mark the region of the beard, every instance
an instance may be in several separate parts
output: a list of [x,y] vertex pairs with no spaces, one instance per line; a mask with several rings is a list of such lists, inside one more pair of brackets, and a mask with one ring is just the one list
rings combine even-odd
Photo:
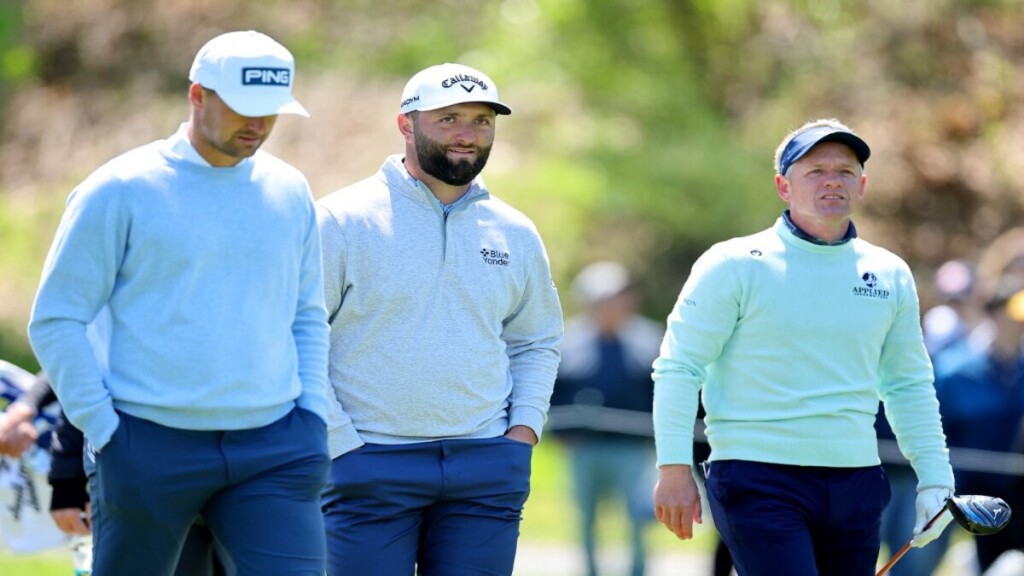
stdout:
[[262,140],[256,144],[236,145],[231,139],[223,142],[210,142],[215,149],[224,154],[233,158],[240,160],[253,156],[262,144]]
[[474,162],[462,161],[453,162],[447,158],[445,146],[416,131],[414,135],[417,158],[420,166],[427,174],[449,185],[460,186],[470,183],[482,170],[486,164],[491,149],[490,145],[486,148],[476,147],[477,157]]
[[206,145],[219,153],[239,161],[243,160],[254,155],[266,139],[266,134],[259,140],[255,142],[241,141],[237,139],[239,135],[252,136],[256,135],[243,131],[235,132],[228,137],[221,139],[216,139],[219,135],[207,130],[201,130],[201,137],[204,141]]

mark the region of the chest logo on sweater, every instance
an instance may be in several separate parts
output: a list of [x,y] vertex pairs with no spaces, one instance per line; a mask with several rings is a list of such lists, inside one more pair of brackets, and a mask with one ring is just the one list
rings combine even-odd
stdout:
[[879,281],[876,275],[871,272],[865,272],[861,277],[862,285],[853,287],[853,294],[854,296],[885,300],[889,298],[890,292],[883,288],[878,288]]
[[486,264],[497,266],[509,266],[510,253],[486,248],[481,249],[480,253],[481,253],[483,260]]

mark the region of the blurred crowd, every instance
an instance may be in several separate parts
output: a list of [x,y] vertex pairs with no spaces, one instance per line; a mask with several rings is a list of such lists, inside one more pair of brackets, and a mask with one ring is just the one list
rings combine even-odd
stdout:
[[[1024,484],[1020,455],[1024,454],[1024,354],[1021,347],[1024,334],[1024,226],[1004,232],[975,259],[955,259],[938,266],[927,288],[934,304],[921,315],[925,342],[935,370],[935,385],[959,494],[997,495],[1019,510]],[[893,488],[893,499],[883,520],[883,538],[890,549],[898,549],[913,523],[914,478],[908,466],[893,458],[885,465]],[[1024,568],[1015,560],[1014,568],[1005,568],[1024,546],[1024,522],[1018,514],[1006,530],[975,540],[977,574],[1020,574]],[[932,575],[946,554],[955,531],[949,530],[932,546],[912,550],[892,571],[893,576]],[[882,412],[878,420],[879,437],[886,441],[893,437]]]

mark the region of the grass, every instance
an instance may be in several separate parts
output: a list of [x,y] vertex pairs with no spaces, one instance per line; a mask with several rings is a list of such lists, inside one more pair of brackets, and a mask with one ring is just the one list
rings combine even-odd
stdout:
[[[521,527],[521,540],[525,542],[577,546],[580,538],[577,515],[573,504],[565,449],[557,442],[547,438],[538,446],[534,453],[531,495],[527,502]],[[695,538],[691,541],[681,541],[658,523],[653,522],[648,528],[649,545],[652,551],[677,551],[710,552],[715,544],[715,538],[708,525],[695,527]],[[612,503],[602,505],[597,536],[600,545],[612,547],[627,546],[628,525],[625,511]]]
[[14,555],[5,550],[0,549],[0,574],[7,576],[71,576],[73,572],[70,554],[70,550],[55,550],[29,555]]

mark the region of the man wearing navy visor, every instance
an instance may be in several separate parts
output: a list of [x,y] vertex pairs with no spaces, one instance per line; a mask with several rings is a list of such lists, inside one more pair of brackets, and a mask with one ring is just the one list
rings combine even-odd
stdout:
[[880,517],[890,498],[888,482],[880,466],[874,423],[879,397],[883,401],[893,430],[919,481],[914,546],[922,546],[934,540],[951,520],[948,512],[926,530],[925,523],[939,512],[955,487],[933,385],[932,366],[923,346],[917,291],[908,265],[897,256],[860,238],[850,216],[865,194],[868,145],[846,125],[832,119],[812,121],[785,137],[775,155],[775,189],[787,207],[772,228],[716,244],[697,260],[670,315],[660,357],[654,363],[654,424],[660,476],[655,495],[656,517],[681,539],[692,538],[692,522],[701,522],[701,506],[692,472],[692,439],[699,394],[704,404],[711,453],[706,466],[708,500],[714,520],[741,576],[859,576],[873,573],[880,548]]

